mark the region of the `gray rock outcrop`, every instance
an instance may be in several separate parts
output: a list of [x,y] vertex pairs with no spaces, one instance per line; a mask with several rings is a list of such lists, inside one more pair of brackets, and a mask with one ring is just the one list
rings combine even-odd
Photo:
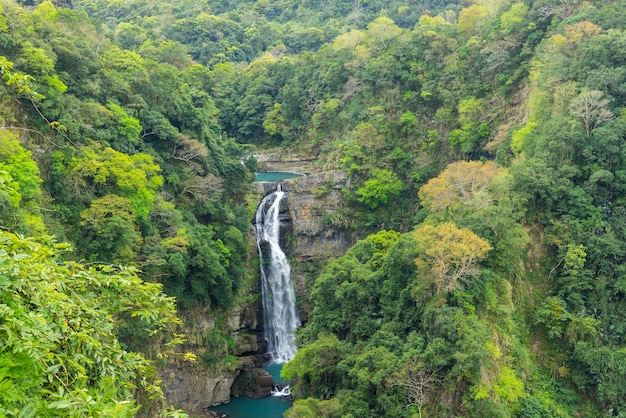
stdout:
[[349,185],[349,180],[344,171],[337,171],[319,173],[283,181],[283,189],[288,192],[287,199],[287,204],[292,225],[292,233],[289,249],[294,257],[301,260],[318,257],[331,258],[343,254],[352,243],[353,239],[350,233],[344,229],[333,224],[331,220],[333,215],[344,207],[344,197],[341,190]]
[[199,373],[192,367],[179,367],[175,369],[169,369],[161,376],[166,383],[166,394],[168,402],[181,408],[191,413],[197,413],[211,406],[227,402],[230,400],[231,387],[236,377],[229,374],[218,374],[213,376],[209,376]]

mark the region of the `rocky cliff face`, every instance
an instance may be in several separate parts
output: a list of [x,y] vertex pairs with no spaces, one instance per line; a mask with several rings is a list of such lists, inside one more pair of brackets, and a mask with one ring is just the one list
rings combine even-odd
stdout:
[[287,180],[283,182],[283,188],[287,193],[287,206],[292,226],[292,235],[289,242],[289,249],[293,257],[300,261],[315,258],[330,258],[343,254],[352,243],[352,236],[348,231],[332,222],[333,215],[343,208],[344,197],[341,191],[342,188],[348,186],[348,179],[343,171],[335,171],[331,172],[320,173]]
[[166,395],[168,402],[192,414],[199,413],[210,406],[228,402],[230,401],[231,387],[236,377],[229,373],[220,373],[210,376],[204,374],[200,374],[191,366],[187,367],[168,368],[166,372],[161,375],[166,389]]
[[[354,235],[340,224],[334,221],[335,217],[344,207],[344,197],[341,191],[343,187],[349,187],[349,180],[344,171],[337,171],[318,173],[282,181],[282,186],[287,195],[281,208],[281,224],[287,235],[285,243],[286,249],[290,258],[300,261],[317,258],[329,258],[341,255],[354,243]],[[277,184],[269,182],[256,183],[256,194],[260,199],[267,194],[276,190]]]
[[[215,316],[205,307],[199,306],[182,314],[185,320],[184,331],[187,341],[185,351],[193,352],[199,359],[198,363],[178,362],[159,367],[159,376],[163,381],[168,402],[192,414],[204,414],[207,407],[229,402],[234,389],[236,393],[252,397],[269,396],[272,386],[272,380],[265,370],[259,368],[269,360],[265,355],[266,345],[263,335],[260,301],[256,300],[235,308],[226,314]],[[226,363],[220,362],[212,366],[205,365],[207,359],[226,352],[230,355],[231,361]]]

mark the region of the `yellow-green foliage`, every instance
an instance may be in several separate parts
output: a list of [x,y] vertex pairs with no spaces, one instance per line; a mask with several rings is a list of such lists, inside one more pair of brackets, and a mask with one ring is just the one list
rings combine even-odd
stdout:
[[500,372],[497,381],[494,385],[494,393],[500,400],[510,404],[514,404],[519,401],[520,397],[524,394],[524,384],[517,376],[516,372],[509,367],[503,367]]
[[36,206],[35,200],[41,193],[40,186],[42,182],[37,165],[31,158],[31,152],[24,149],[20,144],[17,136],[5,130],[0,130],[0,227],[25,233],[42,233],[45,229],[42,219]]
[[420,255],[414,260],[419,269],[431,273],[437,293],[462,289],[465,282],[478,273],[477,263],[486,256],[487,252],[492,249],[488,242],[467,229],[460,229],[451,223],[445,223],[437,226],[425,225],[416,229],[413,234]]
[[523,2],[519,2],[512,4],[510,10],[504,13],[500,17],[500,22],[501,30],[506,34],[514,33],[522,28],[523,26],[528,24],[526,20],[526,15],[528,12],[528,6]]
[[145,219],[154,206],[155,191],[161,187],[164,180],[160,174],[161,169],[148,154],[140,153],[129,155],[119,152],[111,148],[99,149],[90,148],[84,151],[85,155],[72,162],[73,167],[70,175],[79,194],[82,190],[110,190],[118,193],[132,202],[135,215],[140,219]]
[[511,148],[517,153],[521,153],[523,149],[525,141],[529,139],[532,134],[534,128],[536,127],[537,123],[533,122],[529,122],[523,127],[513,133],[511,143]]
[[286,418],[338,418],[344,416],[343,413],[340,401],[336,398],[328,400],[320,400],[313,398],[309,398],[305,399],[297,400],[292,408],[287,411],[285,415]]
[[21,199],[30,200],[41,194],[39,187],[42,181],[39,175],[39,170],[36,164],[31,157],[31,152],[24,149],[20,144],[17,135],[5,130],[0,130],[0,170],[7,172],[13,180],[5,186],[12,188],[14,192],[20,195]]

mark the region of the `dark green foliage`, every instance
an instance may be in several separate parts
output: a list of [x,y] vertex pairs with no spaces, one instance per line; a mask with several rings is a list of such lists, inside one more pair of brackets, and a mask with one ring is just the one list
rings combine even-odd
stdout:
[[[440,396],[464,396],[463,408],[473,416],[480,416],[485,409],[493,408],[493,413],[508,416],[519,408],[526,387],[519,376],[526,359],[512,313],[509,284],[496,274],[486,271],[476,277],[464,292],[453,292],[442,295],[434,294],[425,287],[416,290],[416,283],[429,280],[421,275],[414,260],[419,256],[418,246],[410,234],[383,231],[358,242],[345,256],[330,262],[313,286],[311,298],[315,306],[310,322],[300,333],[300,342],[305,344],[284,370],[285,376],[293,379],[296,394],[300,397],[314,396],[323,399],[334,397],[344,409],[365,416],[411,416],[414,412],[408,406],[417,404],[440,416],[458,413],[454,406],[436,405],[433,401]],[[424,384],[423,399],[409,398],[407,388]],[[324,374],[319,357],[331,354],[333,359],[324,360],[337,365]],[[493,339],[496,334],[512,338],[510,346],[505,347]],[[498,396],[501,404],[490,401]],[[295,410],[304,405],[297,401]],[[412,365],[420,360],[420,368]]]
[[[3,10],[4,28],[15,44],[4,51],[15,64],[7,63],[5,76],[16,77],[18,69],[33,76],[17,95],[24,103],[23,110],[32,121],[29,127],[43,139],[37,159],[44,173],[44,189],[49,192],[65,236],[79,244],[77,256],[94,261],[139,264],[149,276],[160,279],[187,307],[201,301],[221,309],[230,308],[244,273],[242,267],[247,259],[242,231],[247,231],[248,225],[234,218],[233,212],[242,213],[243,190],[252,177],[248,169],[240,164],[241,148],[223,134],[214,102],[208,92],[200,89],[191,71],[192,65],[183,45],[169,41],[133,44],[144,35],[146,41],[153,33],[139,26],[123,25],[121,46],[106,40],[84,13],[58,8],[45,1],[31,13],[8,3]],[[11,152],[6,181],[18,181],[22,200],[28,201],[39,194],[39,178],[35,175],[25,177],[20,174],[33,167],[23,162],[17,172],[12,168],[21,154],[6,146],[2,150]],[[17,197],[3,191],[1,220],[18,224],[14,209]],[[26,95],[35,90],[43,95],[30,105]],[[106,13],[109,3],[91,4]],[[115,12],[130,13],[132,8]],[[32,147],[36,139],[29,139]]]

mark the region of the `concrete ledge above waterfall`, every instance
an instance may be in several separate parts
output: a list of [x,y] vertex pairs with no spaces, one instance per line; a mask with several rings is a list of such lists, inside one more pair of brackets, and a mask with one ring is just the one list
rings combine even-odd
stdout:
[[317,152],[293,152],[289,150],[280,149],[276,149],[253,155],[258,160],[258,169],[261,171],[273,171],[288,172],[306,175],[316,172],[315,163],[317,156]]

